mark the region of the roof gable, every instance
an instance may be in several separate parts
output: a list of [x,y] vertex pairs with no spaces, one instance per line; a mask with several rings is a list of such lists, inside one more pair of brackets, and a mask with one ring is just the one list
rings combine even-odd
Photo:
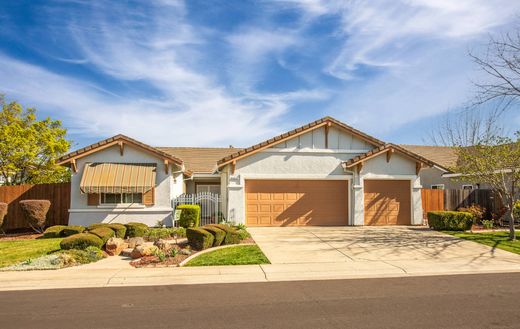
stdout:
[[327,131],[330,127],[334,127],[342,131],[344,131],[369,144],[377,147],[385,145],[385,143],[375,138],[349,126],[331,117],[324,117],[324,118],[317,120],[305,125],[267,140],[247,148],[241,150],[219,160],[217,164],[220,167],[247,156],[249,156],[263,150],[274,146],[322,127],[326,127]]
[[217,161],[224,157],[242,150],[239,148],[234,148],[230,147],[226,148],[193,147],[155,147],[164,152],[181,159],[187,169],[195,173],[213,173],[215,170],[217,165]]
[[73,162],[77,159],[113,146],[118,145],[121,149],[123,153],[125,145],[130,145],[136,148],[152,154],[166,161],[170,161],[179,165],[183,165],[183,161],[178,158],[153,147],[143,143],[124,135],[120,134],[90,145],[67,154],[58,159],[58,165],[66,165]]

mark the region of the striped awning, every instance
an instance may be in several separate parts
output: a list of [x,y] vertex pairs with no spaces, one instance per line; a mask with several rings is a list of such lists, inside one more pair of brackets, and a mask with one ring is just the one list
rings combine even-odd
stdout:
[[156,175],[156,164],[116,163],[86,163],[80,185],[80,190],[84,193],[144,193],[155,187]]

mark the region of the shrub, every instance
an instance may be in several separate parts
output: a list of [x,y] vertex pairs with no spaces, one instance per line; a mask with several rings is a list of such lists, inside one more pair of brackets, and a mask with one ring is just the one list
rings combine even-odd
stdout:
[[206,249],[212,247],[214,240],[214,235],[209,232],[203,229],[199,228],[188,228],[186,232],[187,234],[188,242],[191,247],[195,249],[200,250]]
[[236,229],[226,224],[210,224],[207,226],[211,226],[216,227],[226,232],[226,236],[223,244],[227,245],[232,244],[238,244],[240,241],[240,237]]
[[62,236],[66,236],[65,237],[73,235],[84,232],[85,231],[85,227],[77,225],[72,225],[70,226],[66,226],[62,231]]
[[56,226],[52,226],[46,229],[43,234],[43,238],[57,238],[63,236],[63,230],[68,227],[64,225],[54,225]]
[[125,225],[118,223],[110,223],[112,224],[108,224],[105,226],[111,229],[115,232],[115,236],[118,238],[124,239],[126,235],[127,227],[126,229]]
[[111,229],[108,227],[98,227],[94,229],[89,231],[89,233],[96,235],[103,241],[103,245],[111,238],[115,236],[115,232]]
[[470,213],[466,212],[448,211],[434,211],[427,214],[429,226],[437,230],[441,230],[464,231],[470,229],[474,221],[474,216]]
[[89,231],[100,227],[106,227],[109,225],[105,223],[94,223],[92,224],[91,224],[85,228]]
[[517,201],[516,201],[513,207],[513,215],[515,219],[520,219],[520,200],[519,200]]
[[9,204],[0,202],[0,232],[4,221],[4,219],[7,214],[8,209],[8,205]]
[[33,230],[34,230],[38,233],[42,233],[44,229],[46,222],[46,216],[51,204],[49,200],[24,200],[19,202],[23,214],[25,219],[29,224]]
[[176,207],[176,209],[180,209],[181,213],[179,221],[179,225],[182,227],[186,228],[191,227],[198,227],[200,222],[200,206],[198,205],[191,205],[185,204],[187,205],[180,205]]
[[477,204],[472,204],[471,206],[458,208],[457,211],[462,212],[466,212],[471,213],[476,221],[481,222],[486,212],[486,209]]
[[[67,256],[74,261],[72,263],[78,264],[86,264],[94,262],[103,259],[105,255],[102,250],[94,246],[88,246],[85,250],[73,249],[68,250],[60,252],[60,256]],[[69,259],[66,263],[71,263]]]
[[72,249],[85,249],[91,246],[96,247],[100,249],[103,245],[103,240],[96,235],[88,233],[80,233],[68,237],[62,240],[60,244],[61,249],[67,250]]
[[173,227],[172,230],[171,237],[174,237],[176,235],[178,237],[186,237],[186,228],[182,227]]
[[481,220],[482,224],[485,229],[492,229],[494,225],[494,221],[492,220]]
[[170,238],[173,232],[172,228],[149,228],[149,229],[145,237],[149,240],[156,241],[160,239]]
[[216,227],[212,226],[203,226],[201,228],[210,233],[214,236],[214,239],[213,246],[217,246],[221,245],[224,241],[226,234],[226,232]]
[[133,222],[125,224],[126,229],[126,237],[145,237],[148,232],[149,228],[146,224],[140,223]]

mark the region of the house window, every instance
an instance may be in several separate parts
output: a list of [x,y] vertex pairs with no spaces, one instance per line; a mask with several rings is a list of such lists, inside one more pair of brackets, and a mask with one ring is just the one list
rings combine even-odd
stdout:
[[100,198],[100,204],[123,204],[142,203],[143,201],[143,194],[141,193],[101,193]]
[[462,189],[465,190],[473,190],[473,185],[462,185]]
[[431,189],[443,189],[445,188],[444,184],[433,184],[432,186],[431,184]]
[[207,192],[215,194],[220,194],[220,185],[210,184],[197,184],[196,187],[196,193]]

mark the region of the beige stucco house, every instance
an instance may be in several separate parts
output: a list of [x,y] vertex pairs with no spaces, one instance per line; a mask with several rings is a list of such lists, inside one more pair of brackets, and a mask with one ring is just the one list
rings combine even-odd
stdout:
[[421,200],[422,174],[430,170],[448,171],[444,167],[407,147],[386,143],[330,117],[326,117],[245,149],[229,148],[202,148],[152,147],[125,136],[119,135],[75,151],[60,159],[60,164],[70,166],[72,173],[70,223],[85,225],[96,222],[121,222],[138,221],[153,225],[160,221],[168,226],[172,224],[173,201],[183,193],[209,192],[220,194],[223,213],[227,220],[252,226],[327,225],[419,225],[423,223]]

